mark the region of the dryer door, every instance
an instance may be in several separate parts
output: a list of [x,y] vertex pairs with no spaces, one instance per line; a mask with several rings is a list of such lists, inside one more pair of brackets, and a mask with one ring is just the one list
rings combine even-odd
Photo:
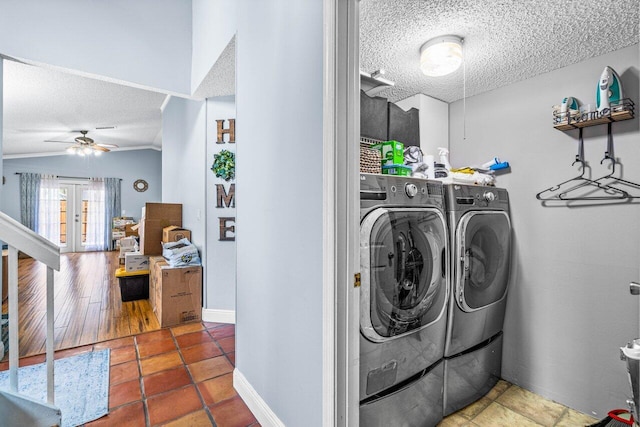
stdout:
[[365,337],[374,342],[381,342],[420,330],[439,319],[444,313],[448,293],[446,284],[447,238],[444,216],[439,210],[428,208],[379,208],[367,215],[361,225],[361,269],[362,276],[361,299],[361,329]]
[[465,311],[475,311],[497,302],[505,297],[509,280],[511,244],[511,229],[509,217],[505,211],[474,211],[466,214],[462,217],[456,231],[456,253],[458,262],[456,264],[456,300],[461,309]]

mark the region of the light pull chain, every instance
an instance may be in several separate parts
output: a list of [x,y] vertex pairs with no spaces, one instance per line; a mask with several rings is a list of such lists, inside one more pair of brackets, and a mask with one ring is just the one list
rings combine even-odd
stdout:
[[466,140],[466,58],[464,44],[464,38],[462,41],[462,48],[463,70],[463,140],[467,141]]

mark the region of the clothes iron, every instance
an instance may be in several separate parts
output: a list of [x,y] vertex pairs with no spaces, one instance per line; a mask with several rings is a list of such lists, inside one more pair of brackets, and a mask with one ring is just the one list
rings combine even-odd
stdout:
[[622,84],[620,78],[616,72],[611,67],[607,66],[603,71],[598,84],[596,99],[597,110],[601,112],[605,109],[611,109],[611,106],[619,103],[623,99]]

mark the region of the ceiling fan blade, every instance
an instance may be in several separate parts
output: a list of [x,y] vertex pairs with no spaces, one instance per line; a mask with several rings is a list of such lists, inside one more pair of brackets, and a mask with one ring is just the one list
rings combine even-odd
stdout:
[[114,144],[108,144],[96,143],[95,145],[103,147],[114,148],[119,148],[119,146]]
[[118,127],[116,126],[103,126],[101,127],[95,127],[96,130],[104,130],[115,129]]
[[104,152],[108,152],[111,150],[107,148],[97,144],[90,146],[95,150],[96,150]]
[[73,144],[76,142],[72,141],[68,141],[54,140],[44,140],[44,142],[49,142],[60,143],[64,143]]

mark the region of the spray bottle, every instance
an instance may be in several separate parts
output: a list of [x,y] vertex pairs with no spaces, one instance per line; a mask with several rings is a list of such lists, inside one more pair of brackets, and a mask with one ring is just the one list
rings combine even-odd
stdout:
[[439,153],[440,163],[444,165],[445,168],[450,172],[451,168],[448,157],[449,151],[448,149],[443,147],[438,147]]

